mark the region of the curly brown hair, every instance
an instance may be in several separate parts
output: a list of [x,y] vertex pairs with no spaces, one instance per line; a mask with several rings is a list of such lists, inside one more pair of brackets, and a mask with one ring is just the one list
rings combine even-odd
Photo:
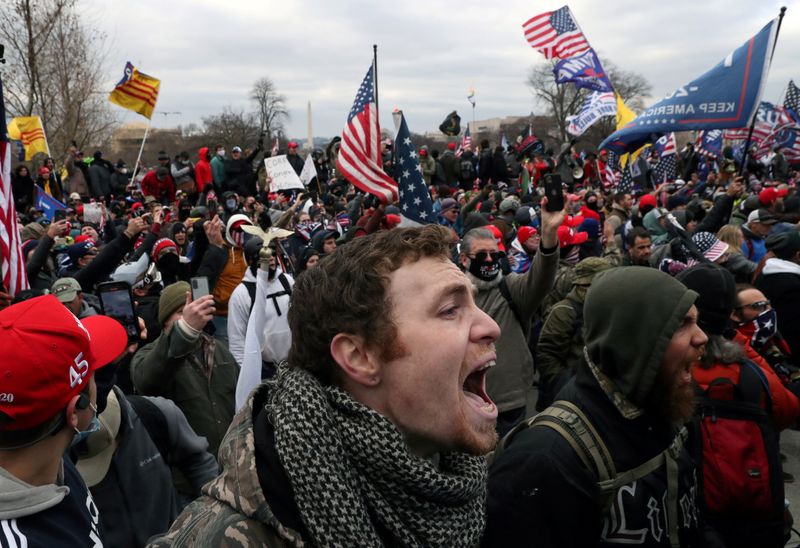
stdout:
[[331,384],[338,368],[330,353],[331,342],[338,333],[346,333],[362,337],[368,348],[379,350],[381,359],[388,361],[397,357],[405,351],[396,344],[396,326],[393,320],[393,304],[388,294],[390,274],[407,263],[428,257],[450,260],[451,245],[455,243],[451,231],[437,225],[427,225],[420,228],[401,228],[378,232],[352,241],[337,248],[334,252],[322,259],[317,267],[306,272],[298,278],[293,289],[288,319],[292,335],[292,343],[288,358],[290,366],[304,369],[312,373],[324,384]]

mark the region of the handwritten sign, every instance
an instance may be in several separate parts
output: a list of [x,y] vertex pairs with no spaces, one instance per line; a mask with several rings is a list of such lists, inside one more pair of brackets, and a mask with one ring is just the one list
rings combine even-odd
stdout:
[[275,192],[283,190],[304,189],[304,186],[285,155],[280,155],[264,159],[267,175],[271,178],[270,187],[270,192]]

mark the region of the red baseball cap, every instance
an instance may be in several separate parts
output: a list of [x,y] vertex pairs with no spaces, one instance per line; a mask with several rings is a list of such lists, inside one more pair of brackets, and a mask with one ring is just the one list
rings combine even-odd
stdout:
[[484,228],[488,229],[492,233],[497,244],[499,250],[505,252],[506,250],[505,246],[503,242],[503,237],[502,233],[498,227],[494,225],[486,225]]
[[778,189],[771,187],[769,187],[762,190],[758,195],[760,203],[766,206],[771,205],[776,199],[781,198],[785,198],[788,194],[788,189]]
[[290,141],[287,146],[291,149],[298,148],[298,144],[296,142],[292,141]]
[[653,208],[657,207],[657,202],[656,197],[651,194],[645,194],[640,198],[639,203],[640,208],[649,206]]
[[533,227],[529,226],[524,226],[519,228],[517,235],[518,240],[520,244],[524,244],[527,240],[538,233],[537,229]]
[[80,321],[54,295],[46,295],[18,303],[0,311],[0,353],[3,357],[0,367],[0,376],[2,380],[0,404],[0,431],[14,431],[28,429],[42,425],[65,409],[71,399],[85,389],[94,371],[106,365],[123,353],[127,345],[127,334],[122,325],[112,318],[98,315]]
[[563,223],[557,230],[557,236],[559,241],[560,247],[565,247],[573,245],[579,245],[587,241],[588,237],[588,232],[577,232],[571,227]]

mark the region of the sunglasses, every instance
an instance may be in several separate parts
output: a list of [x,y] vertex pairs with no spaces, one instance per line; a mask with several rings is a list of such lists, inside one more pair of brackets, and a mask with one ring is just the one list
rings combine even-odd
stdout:
[[752,303],[742,305],[736,308],[740,309],[747,308],[752,310],[759,311],[764,311],[768,309],[771,304],[769,300],[765,300],[763,301],[759,301]]
[[481,251],[474,254],[472,258],[482,262],[488,260],[486,259],[491,259],[491,261],[496,262],[501,258],[502,254],[500,251],[493,251],[491,252]]

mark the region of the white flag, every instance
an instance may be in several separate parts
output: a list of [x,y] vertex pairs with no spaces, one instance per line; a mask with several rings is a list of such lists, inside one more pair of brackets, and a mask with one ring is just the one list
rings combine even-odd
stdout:
[[312,156],[312,154],[308,154],[305,161],[303,168],[299,176],[301,182],[306,186],[316,177],[318,176]]
[[578,136],[584,132],[602,117],[607,116],[616,116],[617,109],[616,98],[614,92],[603,92],[593,91],[587,98],[578,114],[572,116],[568,116],[566,120],[569,124],[567,130],[570,134]]

